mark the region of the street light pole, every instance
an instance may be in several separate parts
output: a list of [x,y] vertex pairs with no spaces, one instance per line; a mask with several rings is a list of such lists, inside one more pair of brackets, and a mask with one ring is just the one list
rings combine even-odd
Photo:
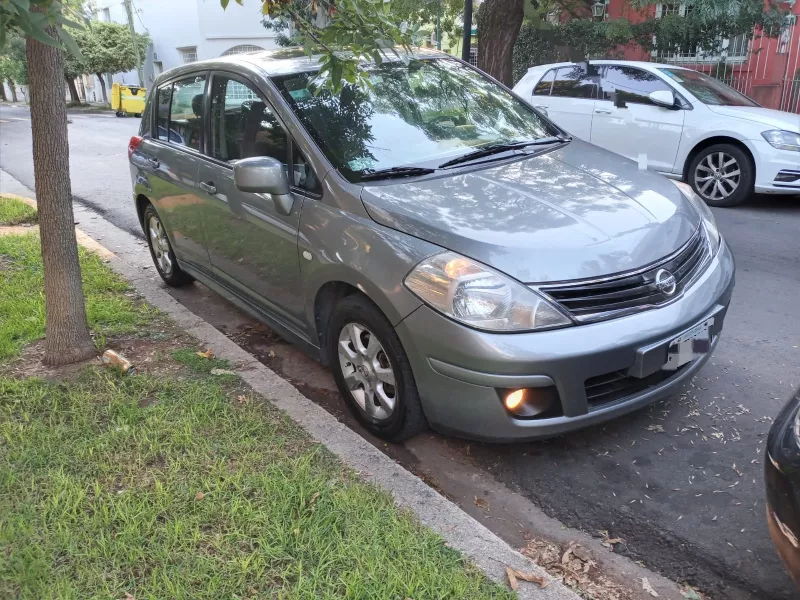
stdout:
[[139,87],[144,87],[144,78],[140,53],[139,50],[137,36],[135,30],[132,11],[131,0],[123,0],[126,11],[129,28],[131,32],[133,48],[137,63],[137,73],[139,80]]
[[470,58],[471,35],[472,25],[472,14],[473,4],[472,0],[465,0],[464,9],[464,19],[462,49],[462,60],[469,62]]

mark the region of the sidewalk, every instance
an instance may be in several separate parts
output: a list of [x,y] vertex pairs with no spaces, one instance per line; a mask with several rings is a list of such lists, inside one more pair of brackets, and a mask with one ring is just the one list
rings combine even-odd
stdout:
[[[110,343],[122,342],[125,350],[142,362],[140,374],[129,378],[119,377],[122,386],[134,386],[132,382],[149,381],[150,394],[157,397],[171,392],[155,385],[160,368],[193,381],[192,377],[201,379],[200,390],[218,384],[219,377],[231,379],[230,388],[223,387],[215,401],[232,403],[226,410],[235,410],[239,398],[244,396],[249,418],[237,421],[229,434],[247,429],[254,418],[268,416],[272,405],[283,411],[306,431],[296,430],[306,444],[321,443],[360,476],[351,482],[360,495],[367,489],[380,498],[380,493],[360,481],[366,480],[392,494],[398,506],[411,509],[419,521],[443,537],[449,546],[460,551],[492,579],[505,585],[507,581],[506,567],[552,580],[537,567],[455,506],[340,423],[214,329],[178,304],[166,293],[149,265],[143,263],[140,242],[106,222],[100,223],[101,217],[77,212],[76,220],[88,220],[89,228],[102,232],[104,244],[113,254],[108,265],[129,280],[147,302],[171,319],[170,325],[157,326],[159,332],[175,332],[154,345],[159,347],[149,353],[141,350],[143,340],[129,334],[123,341],[109,336]],[[503,589],[491,585],[469,568],[454,560],[429,531],[409,528],[407,519],[401,530],[416,532],[407,539],[398,537],[401,546],[392,546],[391,523],[403,523],[404,515],[373,499],[366,506],[380,505],[381,522],[363,526],[369,535],[354,546],[354,554],[336,564],[356,563],[367,568],[373,552],[394,550],[393,559],[379,561],[388,572],[379,575],[371,570],[369,577],[356,574],[352,582],[376,579],[387,585],[418,584],[414,598],[434,596],[471,597],[504,597]],[[519,598],[566,599],[578,598],[557,581],[541,589],[538,584],[525,582],[519,577]],[[183,347],[183,354],[177,354],[174,345],[179,341],[194,348],[198,343],[203,350],[211,348],[213,355],[229,362],[212,367],[224,372],[215,376],[209,367],[213,362]],[[231,413],[224,412],[203,423],[206,427],[224,430]],[[370,597],[402,597],[400,587],[389,587],[370,593],[363,589]],[[324,489],[315,497],[313,492],[299,500],[300,507],[319,502],[325,493]],[[443,580],[451,588],[426,587],[430,573],[435,573],[440,586]],[[237,492],[225,497],[224,506],[243,500]],[[319,552],[308,549],[304,559],[313,563]],[[341,582],[342,573],[337,572],[322,579]],[[134,464],[143,457],[134,450],[129,463]],[[202,489],[197,489],[202,501],[212,497]],[[237,393],[241,386],[248,386],[251,395]],[[126,531],[136,533],[136,523],[128,523]],[[346,521],[352,524],[360,511],[355,511]],[[200,437],[214,439],[219,432],[215,429],[212,436],[201,433]],[[427,548],[415,559],[414,548],[420,549]],[[269,399],[270,403],[261,403],[256,394]],[[242,381],[225,373],[234,370]],[[190,482],[183,480],[175,485],[188,487]],[[190,373],[192,366],[200,368],[200,372]],[[284,434],[280,437],[294,439],[294,434]],[[152,366],[156,355],[161,366]],[[317,529],[319,535],[326,535],[326,529]],[[259,451],[266,452],[270,444],[265,444]],[[186,334],[193,336],[193,340],[185,341]],[[193,424],[181,422],[183,428]],[[400,577],[390,576],[396,570]],[[34,395],[44,393],[40,388]],[[273,422],[270,427],[281,428]],[[338,507],[331,514],[339,514]],[[377,535],[380,543],[374,544]]]

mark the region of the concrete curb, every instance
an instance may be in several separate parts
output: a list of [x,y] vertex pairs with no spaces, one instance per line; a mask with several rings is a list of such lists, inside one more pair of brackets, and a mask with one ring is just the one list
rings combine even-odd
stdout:
[[[545,588],[520,581],[519,598],[537,600],[579,600],[579,596],[551,576],[417,477],[396,463],[350,429],[212,326],[173,299],[151,265],[149,253],[144,250],[144,243],[91,211],[75,205],[76,223],[93,239],[102,238],[105,255],[111,268],[129,281],[147,302],[169,316],[188,333],[212,349],[215,355],[230,361],[244,381],[301,426],[312,438],[321,443],[364,478],[392,494],[398,506],[412,510],[420,522],[442,536],[450,546],[460,551],[493,580],[506,586],[506,566],[538,575],[550,582]],[[0,187],[24,194],[27,188],[0,170]]]

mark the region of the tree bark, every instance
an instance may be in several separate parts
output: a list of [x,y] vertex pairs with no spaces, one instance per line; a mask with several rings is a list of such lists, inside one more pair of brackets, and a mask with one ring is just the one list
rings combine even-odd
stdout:
[[0,98],[3,102],[7,102],[7,97],[5,91],[4,83],[1,79],[0,82]]
[[[26,50],[29,68],[29,84],[34,172],[44,271],[46,334],[43,362],[49,365],[67,364],[90,358],[96,353],[88,329],[72,207],[66,106],[63,93],[64,78],[62,50],[27,37]],[[51,37],[58,39],[56,30],[52,27],[47,31]]]
[[18,102],[18,100],[16,90],[16,85],[15,81],[11,78],[8,78],[8,83],[11,91],[12,101],[14,102]]
[[479,35],[478,46],[478,67],[485,72],[509,87],[513,86],[513,65],[512,60],[513,48],[518,36],[523,19],[523,0],[486,0],[480,10],[478,28]]
[[107,96],[106,88],[106,84],[103,78],[102,73],[96,73],[97,78],[99,79],[102,93],[102,98],[104,103],[107,105],[109,104]]
[[70,77],[65,77],[69,91],[71,103],[80,104],[80,98],[74,79],[68,78]]

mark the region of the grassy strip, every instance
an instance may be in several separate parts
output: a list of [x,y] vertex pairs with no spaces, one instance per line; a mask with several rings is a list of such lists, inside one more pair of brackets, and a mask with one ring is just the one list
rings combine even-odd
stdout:
[[25,223],[35,223],[37,219],[37,214],[36,209],[15,198],[0,195],[0,226],[18,225]]
[[[0,332],[0,361],[17,355],[24,345],[44,336],[44,316],[43,271],[39,238],[38,234],[0,236]],[[144,305],[138,305],[123,293],[130,291],[129,285],[107,268],[100,258],[81,249],[81,264],[86,305],[89,322],[99,346],[104,345],[105,336],[132,332],[145,325],[152,319],[155,311]]]
[[[509,592],[485,579],[437,536],[395,507],[390,496],[361,481],[281,414],[245,389],[236,376],[211,374],[213,369],[227,369],[227,362],[202,357],[170,338],[142,343],[141,356],[151,356],[154,343],[159,349],[153,360],[143,362],[132,377],[101,366],[88,367],[76,378],[48,381],[30,378],[0,377],[0,598],[50,599],[125,598],[127,593],[139,600],[168,598],[217,599],[415,598],[512,598]],[[13,312],[12,324],[24,319],[25,310],[41,309],[41,269],[36,236],[0,236],[0,256],[7,264],[0,268],[0,317]],[[83,255],[85,284],[95,324],[100,314],[109,327],[127,328],[144,314],[122,294],[126,287],[98,259]],[[36,334],[5,325],[0,337],[16,331],[15,352],[23,338],[34,339]]]

